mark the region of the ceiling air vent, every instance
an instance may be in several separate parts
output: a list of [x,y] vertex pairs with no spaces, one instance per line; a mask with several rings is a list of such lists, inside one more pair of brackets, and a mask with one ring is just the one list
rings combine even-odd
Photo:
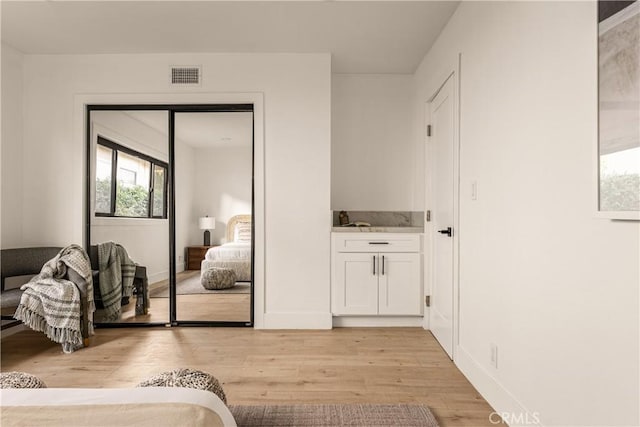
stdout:
[[172,85],[199,85],[201,77],[201,67],[197,66],[175,66],[171,67],[171,71],[170,80]]

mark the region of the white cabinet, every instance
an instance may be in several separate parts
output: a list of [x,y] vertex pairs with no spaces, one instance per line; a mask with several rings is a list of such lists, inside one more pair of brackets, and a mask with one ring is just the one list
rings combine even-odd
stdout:
[[379,271],[378,292],[378,313],[386,315],[422,315],[421,294],[420,254],[416,253],[382,253],[378,257],[382,266]]
[[338,253],[336,256],[335,271],[335,276],[333,314],[378,314],[378,277],[375,270],[376,263],[376,254],[364,253]]
[[420,235],[407,233],[399,234],[377,233],[333,233],[332,242],[332,310],[334,315],[391,315],[410,316],[422,314],[422,289],[421,276]]

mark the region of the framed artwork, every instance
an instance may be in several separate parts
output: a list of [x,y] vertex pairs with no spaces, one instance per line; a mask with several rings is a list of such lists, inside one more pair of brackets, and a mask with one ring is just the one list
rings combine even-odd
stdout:
[[608,1],[598,0],[598,109],[599,113],[598,150],[598,216],[607,218],[627,220],[640,219],[640,13],[640,1]]

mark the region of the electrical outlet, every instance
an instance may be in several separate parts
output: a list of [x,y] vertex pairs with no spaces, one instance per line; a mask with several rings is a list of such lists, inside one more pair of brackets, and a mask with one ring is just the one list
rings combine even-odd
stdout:
[[498,369],[498,348],[496,344],[492,343],[490,343],[490,364],[496,369]]
[[472,181],[471,186],[471,200],[477,200],[477,181]]

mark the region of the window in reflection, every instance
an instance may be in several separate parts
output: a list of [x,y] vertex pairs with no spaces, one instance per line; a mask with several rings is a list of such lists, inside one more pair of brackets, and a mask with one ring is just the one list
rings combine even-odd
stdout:
[[[166,218],[166,188],[167,164],[161,161],[120,145],[98,135],[98,142],[96,154],[96,215],[101,216],[127,217],[134,218]],[[151,175],[153,169],[153,180]]]

